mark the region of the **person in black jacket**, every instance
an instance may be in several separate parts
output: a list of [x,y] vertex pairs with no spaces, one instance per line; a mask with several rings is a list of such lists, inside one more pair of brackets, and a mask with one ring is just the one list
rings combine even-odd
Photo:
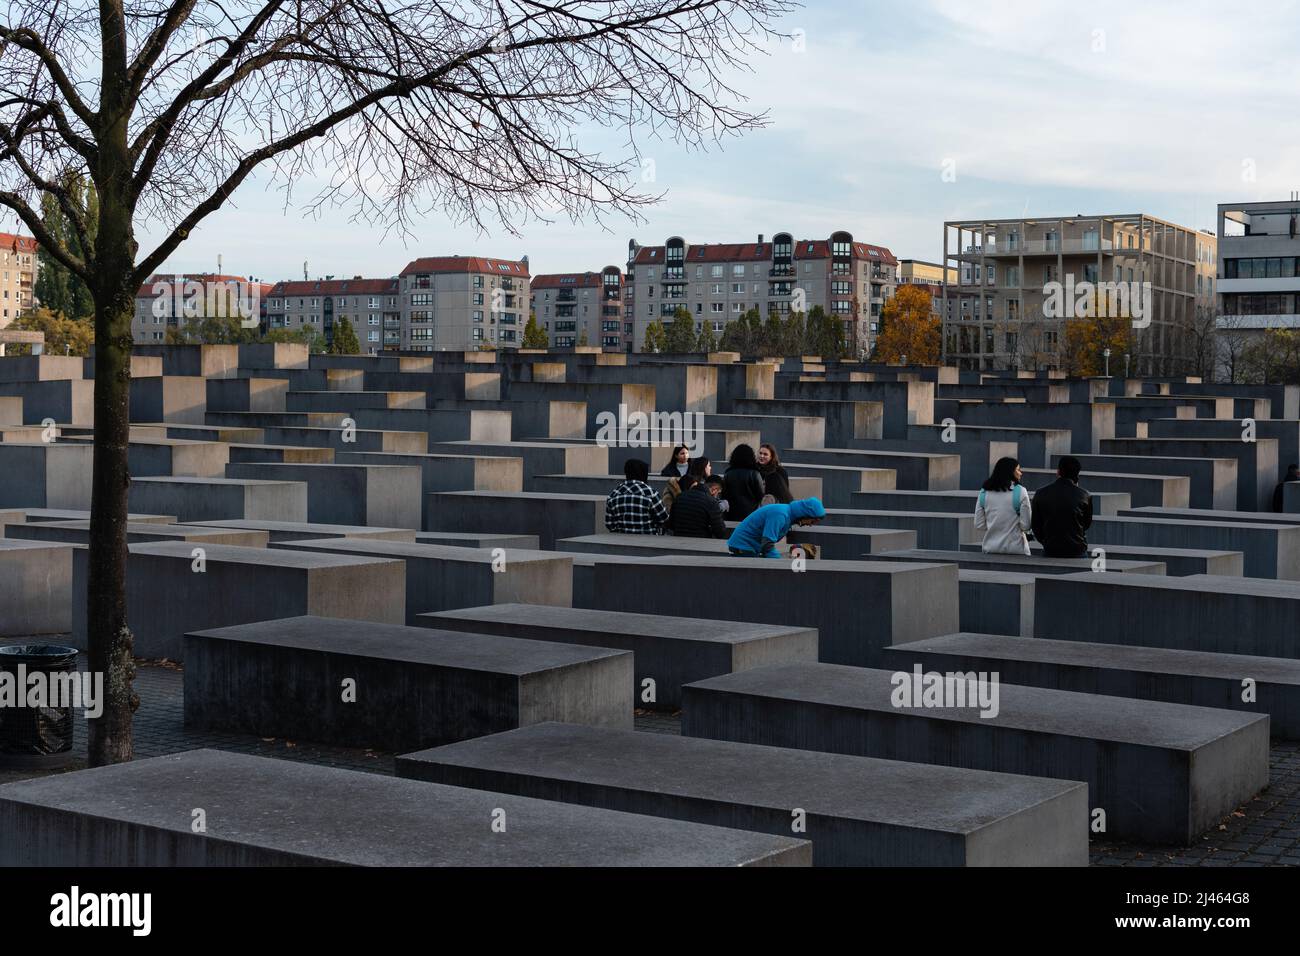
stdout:
[[1092,521],[1091,495],[1077,485],[1082,465],[1076,457],[1063,456],[1058,463],[1056,481],[1038,490],[1032,498],[1032,528],[1035,539],[1042,543],[1044,556],[1067,558],[1081,557],[1088,553],[1087,533]]
[[771,443],[762,443],[758,451],[757,458],[760,472],[763,478],[766,493],[773,496],[777,503],[790,504],[794,499],[789,486],[789,475],[781,464],[776,448]]
[[671,457],[659,474],[664,477],[675,478],[683,476],[688,473],[690,460],[689,449],[684,445],[676,445],[673,450]]
[[721,479],[713,477],[693,485],[678,498],[670,514],[669,527],[675,536],[726,539],[729,533],[724,523],[721,509],[717,498],[723,483]]
[[734,448],[729,458],[727,470],[723,476],[723,497],[728,503],[727,515],[729,520],[742,521],[761,505],[765,490],[755,453],[751,446],[741,443]]

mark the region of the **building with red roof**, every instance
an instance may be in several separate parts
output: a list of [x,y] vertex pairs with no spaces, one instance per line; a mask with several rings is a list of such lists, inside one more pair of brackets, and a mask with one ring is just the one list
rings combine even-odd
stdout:
[[389,329],[385,325],[385,348],[399,348],[410,351],[472,350],[485,346],[501,348],[519,348],[528,315],[530,276],[527,256],[519,260],[457,255],[418,258],[408,263],[399,276],[400,342],[389,342]]
[[0,232],[0,328],[4,328],[21,315],[31,310],[35,305],[34,285],[39,266],[37,241],[31,237]]
[[619,267],[611,265],[598,272],[568,273],[540,275],[531,279],[531,309],[539,324],[548,335],[550,346],[560,348],[573,346],[581,342],[585,333],[587,344],[613,351],[625,351],[625,341],[630,340],[630,326],[625,330],[622,301],[624,281],[623,272]]

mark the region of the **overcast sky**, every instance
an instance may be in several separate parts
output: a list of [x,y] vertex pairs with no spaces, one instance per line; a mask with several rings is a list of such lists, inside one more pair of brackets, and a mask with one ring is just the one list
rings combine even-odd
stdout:
[[[859,240],[887,246],[900,258],[940,258],[943,220],[1141,211],[1194,227],[1213,228],[1217,202],[1286,198],[1300,186],[1300,146],[1294,134],[1300,63],[1295,2],[1064,2],[1060,0],[811,0],[782,24],[785,31],[803,30],[803,45],[780,43],[736,81],[754,110],[770,111],[771,127],[701,155],[650,141],[642,149],[654,161],[655,189],[667,195],[642,224],[611,222],[612,231],[566,224],[528,228],[521,239],[496,226],[484,236],[432,215],[408,242],[352,221],[346,209],[307,219],[258,182],[246,184],[233,205],[210,217],[167,265],[168,272],[212,271],[223,254],[225,271],[271,280],[302,277],[304,259],[311,274],[391,276],[417,255],[474,254],[514,258],[528,254],[534,274],[625,265],[628,238],[655,245],[674,234],[693,242],[745,241],[787,230],[799,238],[822,238],[843,227]],[[591,130],[582,145],[609,140],[601,130]]]

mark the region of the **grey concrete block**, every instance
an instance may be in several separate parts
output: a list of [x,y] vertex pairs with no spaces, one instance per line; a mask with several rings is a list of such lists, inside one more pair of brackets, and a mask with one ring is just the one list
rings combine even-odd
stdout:
[[973,513],[965,514],[936,512],[847,509],[829,508],[823,525],[839,527],[858,527],[909,530],[915,532],[918,547],[941,550],[958,550],[962,544],[980,542],[983,534],[975,529]]
[[[88,426],[94,423],[94,384],[92,380],[79,379],[69,379],[0,381],[0,396],[18,397],[22,399],[23,424],[36,425],[48,418],[60,423]],[[0,368],[6,364],[7,359],[0,363]]]
[[63,442],[43,443],[6,443],[0,443],[0,474],[5,478],[0,483],[0,507],[10,508],[89,509],[91,500],[91,482],[93,471],[93,449],[90,445]]
[[222,478],[155,477],[133,479],[129,491],[129,504],[133,511],[175,514],[179,520],[186,523],[230,519],[253,519],[306,521],[308,517],[308,488],[304,482],[231,477]]
[[[203,749],[0,786],[0,864],[31,866],[261,866],[284,865],[443,866],[810,866],[812,845],[807,841],[491,793],[334,768]],[[205,834],[191,832],[193,808],[209,809],[210,829]],[[486,824],[498,809],[506,816],[507,832],[499,834]],[[295,824],[286,828],[285,815],[291,812]]]
[[1125,644],[1272,657],[1300,658],[1300,587],[1290,582],[1202,575],[1175,578],[1105,573],[1085,573],[1040,578],[1038,591],[1039,611],[1035,621],[1035,636],[1057,639]]
[[316,552],[357,555],[402,560],[406,568],[406,623],[414,624],[418,615],[433,611],[500,603],[570,606],[572,598],[572,561],[567,557],[549,552],[506,549],[490,550],[368,539],[331,538],[327,539],[274,542],[271,547]]
[[537,441],[533,442],[444,442],[431,445],[429,451],[436,454],[485,456],[523,459],[523,487],[525,491],[535,490],[531,483],[531,476],[556,474],[573,475],[605,475],[610,473],[609,449],[590,443],[577,443]]
[[1090,546],[1102,545],[1149,546],[1206,550],[1239,551],[1243,556],[1243,573],[1250,577],[1300,580],[1300,527],[1294,525],[1198,520],[1171,518],[1115,516],[1095,519],[1089,531]]
[[1033,632],[1035,597],[1035,579],[1031,574],[960,568],[958,573],[961,629],[1030,637]]
[[631,729],[633,713],[631,690],[632,654],[616,650],[315,617],[295,617],[185,634],[185,724],[190,727],[394,750],[435,746],[551,719]]
[[548,723],[397,757],[399,776],[494,791],[788,836],[794,807],[804,811],[817,866],[1084,866],[1087,861],[1087,787],[1078,783],[737,743]]
[[131,441],[128,451],[128,467],[132,477],[224,477],[224,470],[229,461],[229,446],[224,443],[178,439],[152,439],[147,441]]
[[943,454],[906,451],[876,451],[864,449],[799,449],[789,449],[782,461],[800,465],[833,465],[877,469],[893,469],[896,474],[895,488],[903,489],[926,490],[948,490],[960,487],[961,456],[950,453]]
[[411,529],[375,527],[282,521],[263,519],[218,519],[210,521],[194,522],[195,527],[214,527],[267,532],[271,542],[341,538],[368,539],[411,542],[416,541],[416,532]]
[[[996,671],[1009,683],[1085,693],[1155,700],[1268,715],[1273,738],[1300,739],[1300,660],[1102,643],[1022,638],[971,632],[911,642],[886,649],[886,661],[904,671],[919,662],[924,669],[948,672]],[[1253,695],[1244,693],[1249,684]]]
[[1184,458],[1198,458],[1212,461],[1234,459],[1237,463],[1236,505],[1226,505],[1245,511],[1266,511],[1271,509],[1272,490],[1278,478],[1278,443],[1276,439],[1260,437],[1251,442],[1242,441],[1239,435],[1231,439],[1191,438],[1153,438],[1111,439],[1102,442],[1103,454],[1124,454],[1140,456],[1170,456]]
[[71,630],[73,593],[72,588],[73,547],[62,543],[21,539],[18,534],[28,527],[24,524],[3,525],[8,535],[0,540],[0,638],[40,634],[64,634]]
[[895,672],[821,664],[785,664],[709,679],[686,686],[682,735],[1085,781],[1089,786],[1089,807],[1104,810],[1107,837],[1186,845],[1268,783],[1268,717],[1208,708],[1001,684],[997,716],[981,717],[978,709],[963,707],[902,707],[893,705]]
[[691,681],[772,663],[817,660],[817,633],[814,629],[576,608],[499,603],[482,607],[466,607],[420,616],[413,622],[426,627],[627,650],[635,654],[634,697],[637,706],[655,710],[678,710],[681,706],[681,686]]
[[[401,624],[405,599],[405,569],[401,561],[356,556],[170,542],[128,545],[127,616],[134,638],[134,651],[137,658],[181,660],[183,634],[192,631],[309,614],[360,621]],[[71,646],[87,649],[86,595],[87,583],[87,551],[76,547],[73,558]],[[202,550],[203,571],[197,571],[196,547]]]
[[[1081,482],[1086,486],[1086,475],[1095,472],[1182,476],[1189,479],[1189,504],[1196,508],[1232,509],[1236,507],[1238,488],[1237,462],[1232,458],[1182,458],[1134,454],[1124,455],[1078,455],[1084,474]],[[1052,460],[1051,467],[1055,469],[1057,462]]]
[[[1185,507],[1189,504],[1190,480],[1187,476],[1170,476],[1097,472],[1085,472],[1080,479],[1081,486],[1093,493],[1129,495],[1131,507],[1141,507],[1150,505],[1168,507]],[[1023,472],[1025,485],[1036,491],[1056,481],[1055,469],[1034,469],[1024,468]]]
[[[1094,560],[1091,556],[1071,559],[1046,557],[1039,553],[1028,556],[1008,554],[984,553],[974,545],[965,545],[962,550],[956,551],[917,549],[885,552],[873,555],[862,554],[862,560],[913,561],[928,563],[951,562],[963,569],[1001,572],[1005,571],[1029,575],[1052,574],[1069,574],[1091,570]],[[1162,575],[1166,570],[1161,562],[1146,560],[1121,560],[1109,554],[1105,569],[1110,571]]]
[[282,412],[287,411],[286,398],[290,385],[288,379],[274,378],[238,378],[234,379],[208,379],[206,385],[206,408],[213,411]]
[[132,378],[130,385],[130,410],[133,421],[148,422],[169,422],[199,425],[205,424],[207,389],[207,381],[203,377],[164,375],[150,378]]
[[231,464],[227,468],[227,478],[252,479],[299,483],[306,487],[306,514],[300,519],[316,523],[393,527],[417,529],[421,526],[421,487],[423,480],[421,468],[406,466],[343,464],[321,465],[311,464]]
[[605,495],[558,496],[527,492],[506,493],[473,491],[436,493],[430,497],[428,531],[449,532],[510,532],[536,535],[543,550],[553,550],[557,540],[594,534],[604,530]]
[[[854,561],[809,560],[798,573],[784,560],[674,556],[671,562],[650,558],[597,562],[593,567],[593,602],[601,609],[658,614],[669,607],[681,616],[817,628],[821,660],[871,667],[883,646],[959,630],[957,571],[956,566]],[[872,609],[870,614],[845,614],[845,595],[852,595],[855,605]]]
[[420,543],[460,547],[483,548],[511,548],[529,550],[539,550],[539,543],[536,535],[525,535],[478,533],[437,532],[417,532],[414,539]]
[[[267,531],[177,524],[165,524],[127,521],[126,536],[129,543],[152,543],[169,540],[191,542],[197,544],[219,544],[246,547],[265,547],[269,541]],[[67,521],[33,522],[14,527],[8,537],[18,539],[88,545],[90,534],[90,523],[88,519]]]

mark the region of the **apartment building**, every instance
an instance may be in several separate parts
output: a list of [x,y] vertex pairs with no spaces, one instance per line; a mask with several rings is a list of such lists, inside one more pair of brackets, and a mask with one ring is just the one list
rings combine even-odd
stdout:
[[0,233],[0,328],[5,328],[21,315],[31,310],[35,306],[34,287],[38,267],[37,242],[31,237]]
[[897,277],[898,284],[917,284],[941,287],[944,283],[946,275],[949,282],[956,282],[958,273],[956,269],[950,267],[946,271],[941,264],[915,259],[901,259],[898,264]]
[[327,344],[332,341],[334,328],[339,319],[347,318],[360,342],[361,354],[375,354],[386,349],[399,349],[403,343],[399,283],[398,278],[366,278],[359,276],[344,280],[328,276],[322,279],[278,282],[266,293],[264,330],[283,329],[294,331],[309,327],[321,334]]
[[1218,210],[1217,240],[1218,312],[1215,323],[1220,357],[1239,354],[1242,347],[1271,329],[1300,329],[1300,194],[1286,201],[1219,204]]
[[[1136,353],[1125,359],[1133,374],[1175,374],[1185,370],[1190,359],[1192,331],[1198,319],[1214,308],[1215,235],[1142,214],[1084,215],[946,222],[944,226],[944,263],[951,271],[943,284],[944,361],[967,369],[1060,368],[1068,309],[1078,285],[1106,283],[1107,304],[1128,300],[1135,321]],[[1138,297],[1149,282],[1149,301]]]
[[612,351],[625,351],[625,340],[630,340],[630,334],[626,334],[622,303],[624,282],[623,272],[619,267],[610,265],[599,272],[549,274],[532,277],[530,285],[531,312],[547,333],[551,347],[570,347],[583,341],[584,333],[586,344]]
[[631,239],[624,296],[625,349],[640,351],[647,326],[654,320],[667,321],[683,306],[694,316],[698,333],[708,321],[719,337],[728,323],[755,307],[765,317],[770,313],[807,312],[818,306],[845,322],[845,339],[863,353],[870,349],[883,304],[895,289],[897,260],[887,248],[854,241],[852,234],[839,230],[826,239],[794,239],[791,233],[778,233],[768,242],[761,233],[753,243],[690,244],[680,237],[671,237],[662,246],[643,246]]
[[251,312],[256,314],[260,324],[264,324],[268,297],[273,286],[247,277],[212,273],[201,273],[188,275],[154,274],[137,291],[132,326],[132,338],[134,344],[160,344],[165,342],[167,328],[183,328],[189,318],[222,317],[234,316],[242,319]]
[[527,319],[530,296],[530,277],[527,257],[517,260],[456,256],[418,258],[408,264],[399,275],[400,345],[384,346],[414,351],[473,350],[486,345],[506,349],[519,347]]

